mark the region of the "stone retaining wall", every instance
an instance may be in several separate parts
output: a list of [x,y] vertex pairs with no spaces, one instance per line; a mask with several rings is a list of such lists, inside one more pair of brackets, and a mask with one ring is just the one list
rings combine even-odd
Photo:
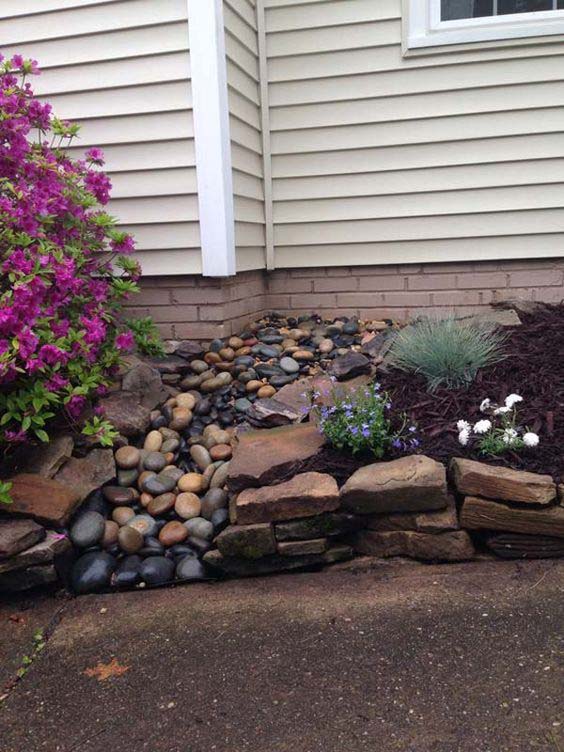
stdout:
[[343,315],[364,318],[390,318],[401,321],[420,314],[438,314],[453,310],[460,314],[475,313],[491,304],[513,298],[557,304],[564,299],[564,259],[525,259],[517,260],[351,267],[324,267],[243,272],[232,278],[216,279],[193,276],[143,278],[141,295],[132,302],[131,312],[137,315],[152,315],[165,338],[205,340],[230,335],[265,311],[274,310],[293,315],[318,310],[325,318]]

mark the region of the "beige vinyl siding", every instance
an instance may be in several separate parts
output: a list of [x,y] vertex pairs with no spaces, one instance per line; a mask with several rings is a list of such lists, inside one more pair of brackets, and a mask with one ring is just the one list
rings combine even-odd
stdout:
[[401,47],[401,0],[264,0],[270,129],[275,263],[277,267],[339,265],[564,256],[564,134],[564,44],[546,38],[538,44],[505,45],[403,57]]
[[120,225],[135,234],[139,259],[146,275],[188,274],[201,272],[201,260],[190,78],[189,36],[186,0],[3,0],[0,4],[0,37],[4,56],[17,52],[37,59],[43,72],[33,83],[37,93],[51,102],[57,116],[81,123],[80,139],[72,144],[71,153],[77,157],[89,146],[100,146],[106,154],[106,167],[114,187],[109,210],[119,218]]
[[237,271],[265,268],[265,222],[259,72],[258,45],[256,14],[256,0],[223,0],[226,54],[229,114],[233,179],[236,256]]

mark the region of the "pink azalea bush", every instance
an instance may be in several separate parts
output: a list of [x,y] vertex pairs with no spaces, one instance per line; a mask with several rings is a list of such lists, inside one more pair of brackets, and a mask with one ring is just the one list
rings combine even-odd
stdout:
[[[115,228],[115,220],[100,208],[109,202],[111,181],[99,168],[104,162],[101,150],[90,148],[83,159],[71,159],[63,150],[78,133],[78,126],[57,120],[51,113],[51,106],[36,99],[27,77],[38,73],[37,62],[16,55],[10,60],[0,59],[0,441],[5,444],[35,439],[48,442],[48,423],[62,416],[73,422],[81,416],[92,399],[103,394],[123,354],[134,345],[133,332],[119,321],[122,302],[137,289],[138,264],[126,256],[134,250],[133,237]],[[85,428],[85,433],[102,435],[110,429],[98,415]]]

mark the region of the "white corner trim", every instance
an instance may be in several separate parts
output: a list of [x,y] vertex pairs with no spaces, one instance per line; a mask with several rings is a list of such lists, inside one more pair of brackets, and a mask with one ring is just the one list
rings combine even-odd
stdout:
[[265,260],[267,270],[275,270],[275,264],[273,214],[272,177],[272,162],[269,93],[267,62],[265,12],[264,0],[257,0],[256,9],[257,31],[259,58],[259,68],[261,112],[262,145],[263,149],[263,180],[265,223]]
[[538,37],[564,34],[564,11],[558,10],[496,16],[445,21],[440,21],[440,0],[404,0],[404,17],[407,9],[407,22],[406,49],[414,49],[447,45]]
[[196,173],[198,189],[199,213],[203,275],[217,277],[230,276],[236,274],[234,208],[225,45],[222,0],[187,0],[195,145]]

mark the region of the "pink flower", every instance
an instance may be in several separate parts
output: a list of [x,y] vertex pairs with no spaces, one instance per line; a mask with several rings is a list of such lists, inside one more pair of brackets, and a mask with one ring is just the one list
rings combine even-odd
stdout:
[[80,415],[86,405],[86,401],[85,397],[78,395],[73,395],[67,403],[66,406],[67,411],[71,417],[77,419]]
[[94,147],[87,150],[85,154],[86,159],[100,166],[104,164],[104,154],[102,150],[98,148]]
[[130,331],[128,331],[117,335],[115,342],[116,347],[120,350],[129,351],[133,349],[135,343],[133,333]]

